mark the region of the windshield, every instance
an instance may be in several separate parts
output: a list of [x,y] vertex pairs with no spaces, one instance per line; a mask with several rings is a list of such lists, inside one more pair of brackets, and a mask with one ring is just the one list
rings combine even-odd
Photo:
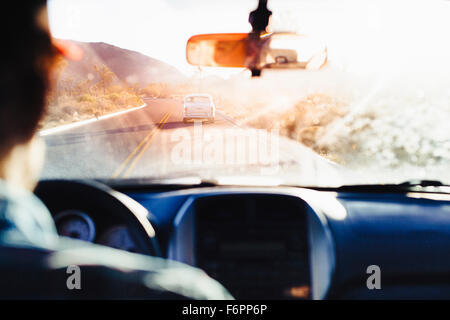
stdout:
[[[117,1],[109,0],[49,0],[50,27],[54,38],[73,40],[83,51],[83,58],[77,62],[60,58],[53,73],[54,86],[48,97],[48,112],[41,124],[40,134],[47,146],[47,158],[43,178],[92,178],[117,180],[157,178],[167,179],[193,177],[226,183],[267,181],[271,183],[310,186],[331,186],[374,183],[395,183],[412,179],[436,179],[450,184],[450,45],[448,39],[450,28],[450,1],[432,1],[268,0],[268,7],[273,12],[268,31],[297,32],[325,42],[328,53],[328,63],[320,70],[263,70],[261,77],[252,77],[249,70],[234,68],[202,67],[189,65],[186,60],[186,42],[194,34],[251,32],[247,14],[258,6],[255,0],[194,0]],[[186,96],[198,93],[209,94],[216,108],[185,111],[183,101],[209,101],[208,97]]]

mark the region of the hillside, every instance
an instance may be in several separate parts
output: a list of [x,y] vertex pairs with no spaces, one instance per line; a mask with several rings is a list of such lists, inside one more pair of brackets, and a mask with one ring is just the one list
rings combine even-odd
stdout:
[[[151,58],[140,53],[104,43],[74,42],[84,51],[83,58],[79,61],[74,61],[61,58],[56,63],[52,81],[54,85],[48,96],[48,102],[47,115],[41,123],[39,128],[48,128],[67,123],[79,121],[135,107],[143,104],[141,96],[147,94],[141,89],[146,88],[166,88],[168,84],[173,85],[183,82],[185,78],[176,68],[156,59]],[[150,92],[154,95],[154,89]],[[158,94],[162,90],[158,89]]]
[[156,59],[147,56],[135,51],[125,49],[109,44],[101,42],[90,43],[88,42],[74,42],[83,49],[84,55],[82,61],[73,61],[67,60],[67,65],[60,76],[63,78],[71,77],[76,80],[83,80],[90,79],[95,81],[96,75],[92,72],[94,65],[105,65],[117,76],[118,80],[125,82],[129,85],[139,84],[142,88],[149,83],[156,82],[169,82],[171,83],[180,81],[184,79],[182,73],[172,66]]

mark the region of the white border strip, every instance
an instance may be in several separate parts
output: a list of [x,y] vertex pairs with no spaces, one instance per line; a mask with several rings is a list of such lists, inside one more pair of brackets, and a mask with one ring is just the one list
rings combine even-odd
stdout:
[[45,136],[60,132],[81,126],[94,122],[106,119],[133,111],[146,107],[147,105],[145,102],[143,105],[129,109],[110,114],[105,115],[97,118],[93,118],[77,122],[59,126],[39,131],[39,136]]

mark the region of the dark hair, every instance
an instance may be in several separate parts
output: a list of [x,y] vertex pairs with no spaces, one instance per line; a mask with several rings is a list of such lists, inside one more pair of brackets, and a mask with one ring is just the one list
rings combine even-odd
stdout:
[[50,69],[57,52],[52,43],[50,35],[47,29],[39,25],[38,19],[47,19],[46,12],[46,0],[20,2],[5,6],[0,22],[1,45],[0,54],[0,156],[15,145],[26,142],[34,135],[39,122],[45,111],[46,96],[49,85],[49,79]]

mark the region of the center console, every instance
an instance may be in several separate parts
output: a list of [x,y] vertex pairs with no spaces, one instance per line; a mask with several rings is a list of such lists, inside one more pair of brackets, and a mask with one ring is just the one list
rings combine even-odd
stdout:
[[195,238],[193,244],[196,266],[202,269],[225,286],[236,299],[310,299],[310,282],[307,228],[305,204],[301,200],[287,196],[255,194],[235,195],[226,195],[214,196],[197,199],[193,205]]

